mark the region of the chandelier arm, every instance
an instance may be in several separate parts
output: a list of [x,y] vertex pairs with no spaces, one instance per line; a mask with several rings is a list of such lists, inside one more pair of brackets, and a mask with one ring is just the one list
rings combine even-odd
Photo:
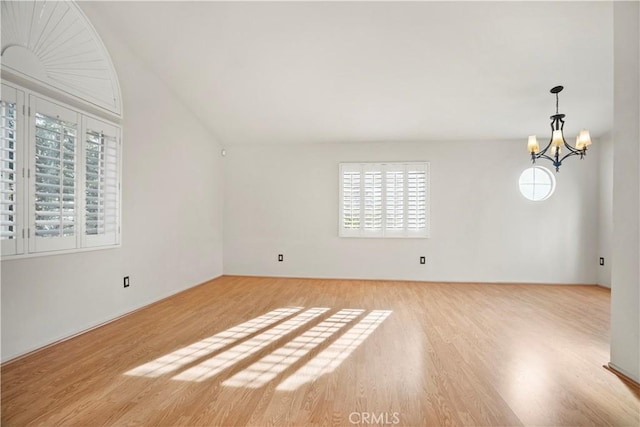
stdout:
[[571,151],[573,152],[568,153],[564,156],[562,158],[560,161],[560,164],[565,159],[569,157],[577,155],[581,155],[581,157],[585,154],[580,151],[574,150]]
[[554,163],[555,163],[555,159],[547,155],[542,152],[536,154],[536,159],[543,158],[548,160]]
[[572,147],[568,144],[567,144],[565,140],[565,147],[571,152],[566,155],[572,154],[576,155],[581,153],[582,150],[578,150]]
[[559,160],[557,154],[554,158],[547,155],[546,155],[544,151],[543,151],[536,154],[533,154],[532,159],[532,163],[534,164],[536,163],[536,159],[538,159],[542,158],[548,160],[552,163],[556,170],[556,172],[558,172],[564,158]]

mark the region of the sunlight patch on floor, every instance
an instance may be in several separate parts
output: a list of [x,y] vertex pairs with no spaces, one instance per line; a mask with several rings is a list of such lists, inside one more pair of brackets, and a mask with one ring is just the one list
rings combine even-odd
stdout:
[[[328,312],[330,308],[316,307],[305,310],[301,307],[284,307],[272,311],[127,371],[125,375],[155,378],[173,372],[172,380],[198,382],[207,380],[251,357],[292,333],[297,335],[267,355],[225,380],[222,385],[234,387],[259,388],[272,381],[292,367],[316,348],[325,345],[324,349],[287,377],[276,388],[280,391],[292,391],[324,375],[334,372],[392,312],[391,310],[373,310],[357,321],[367,311],[362,309],[343,309],[326,318],[306,331],[297,332],[310,322]],[[341,336],[340,332],[350,326]],[[212,356],[217,350],[223,350]]]
[[252,334],[302,310],[304,307],[287,307],[277,309],[214,335],[139,366],[126,372],[125,375],[136,376],[155,377],[172,372],[196,360]]
[[200,382],[212,377],[222,371],[247,358],[263,349],[269,345],[306,324],[329,310],[329,308],[312,308],[276,326],[215,356],[172,377],[173,380],[190,381]]
[[277,386],[276,390],[283,391],[291,391],[295,390],[304,384],[312,382],[323,375],[331,373],[345,360],[350,356],[353,351],[393,312],[389,310],[374,310],[365,317],[324,350],[318,354]]
[[256,388],[261,387],[272,380],[305,355],[328,339],[364,312],[360,309],[343,309],[271,353],[223,382],[222,384],[226,386]]

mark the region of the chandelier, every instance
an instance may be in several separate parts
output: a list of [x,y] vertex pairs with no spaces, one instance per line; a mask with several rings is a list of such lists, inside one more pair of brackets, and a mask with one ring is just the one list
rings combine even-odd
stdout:
[[[528,141],[527,148],[531,155],[532,163],[535,163],[537,159],[542,158],[549,160],[554,164],[557,173],[562,163],[566,158],[579,155],[581,160],[586,154],[587,148],[591,143],[589,132],[585,129],[581,129],[576,139],[575,147],[570,146],[565,140],[563,132],[565,114],[558,113],[558,93],[563,90],[563,86],[556,86],[549,91],[556,96],[556,113],[550,117],[551,121],[551,128],[552,132],[550,141],[546,147],[541,151],[535,135],[529,136]],[[561,157],[563,146],[568,152]]]

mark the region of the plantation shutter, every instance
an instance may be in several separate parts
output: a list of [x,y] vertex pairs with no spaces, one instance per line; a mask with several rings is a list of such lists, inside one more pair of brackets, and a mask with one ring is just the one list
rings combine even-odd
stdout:
[[340,163],[339,233],[340,237],[429,237],[429,162],[409,162],[405,163]]
[[407,224],[407,231],[408,235],[425,235],[427,232],[427,194],[426,190],[427,184],[427,166],[423,165],[411,165],[407,167]]
[[121,199],[120,194],[121,166],[121,128],[115,123],[96,118],[24,88],[2,83],[0,93],[0,252],[3,259],[19,258],[23,255],[44,255],[49,252],[62,253],[96,247],[117,246],[120,242]]
[[363,189],[364,195],[363,202],[364,208],[363,229],[365,234],[372,235],[382,235],[382,222],[383,218],[382,205],[383,199],[382,172],[369,165],[363,166],[364,174],[364,182]]
[[355,236],[359,234],[361,225],[361,208],[362,194],[361,190],[362,174],[359,166],[340,164],[340,201],[339,222],[340,220],[339,234],[346,236]]
[[120,154],[119,131],[116,127],[92,118],[85,118],[84,161],[85,176],[84,189],[84,234],[83,238],[85,247],[117,244],[119,235],[119,177],[119,162]]
[[405,226],[405,169],[403,165],[388,165],[385,169],[385,202],[386,211],[385,214],[385,235],[390,236],[402,236]]
[[31,236],[29,244],[31,252],[50,251],[76,248],[78,244],[78,208],[77,187],[76,183],[78,155],[78,114],[74,111],[31,95],[30,105],[32,106],[31,127],[33,134],[31,140],[31,172],[30,183],[35,200],[34,210],[31,215],[30,232]]
[[0,98],[0,235],[2,255],[14,255],[23,252],[23,227],[20,220],[23,208],[21,189],[22,185],[23,155],[24,127],[22,110],[24,103],[24,94],[16,89],[2,85]]

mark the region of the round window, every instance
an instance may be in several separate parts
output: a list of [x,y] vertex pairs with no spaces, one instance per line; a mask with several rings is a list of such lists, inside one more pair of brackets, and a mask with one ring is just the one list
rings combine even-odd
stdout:
[[519,188],[523,196],[532,201],[541,201],[546,199],[553,194],[556,185],[555,178],[549,170],[543,167],[535,166],[523,171],[519,179]]

